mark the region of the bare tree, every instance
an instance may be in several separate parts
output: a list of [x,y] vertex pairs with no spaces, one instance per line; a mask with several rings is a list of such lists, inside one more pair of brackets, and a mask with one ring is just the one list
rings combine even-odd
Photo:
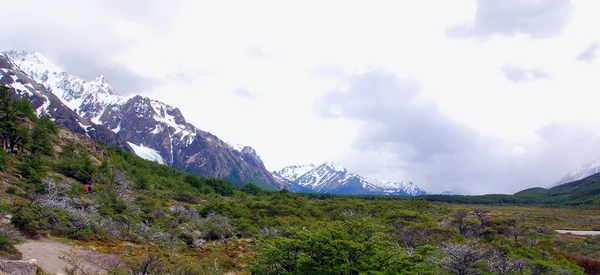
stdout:
[[221,215],[216,212],[211,210],[208,214],[206,218],[202,220],[201,228],[203,232],[204,237],[210,239],[224,239],[236,236],[235,235],[234,228],[229,218],[225,216]]
[[494,250],[491,255],[487,262],[488,270],[495,274],[501,275],[505,275],[515,271],[521,271],[525,265],[525,261],[518,259],[512,259],[507,257],[497,250]]
[[473,213],[477,219],[478,219],[480,224],[479,224],[481,229],[485,228],[485,226],[487,226],[489,222],[489,211],[479,208],[475,208],[474,210],[473,208]]
[[463,275],[478,274],[481,272],[475,268],[476,264],[484,258],[488,252],[486,248],[480,244],[475,242],[471,242],[467,243],[446,243],[437,249],[442,254],[441,258],[436,260],[436,263],[441,267],[454,274]]
[[461,235],[468,236],[471,231],[472,222],[470,221],[469,220],[469,213],[468,211],[464,209],[460,209],[443,222],[442,225],[447,226],[455,227],[459,232]]
[[522,230],[516,225],[513,224],[508,227],[508,232],[511,237],[512,237],[514,245],[518,245],[518,237],[522,234]]
[[70,188],[69,184],[65,182],[58,182],[50,178],[46,178],[41,181],[44,186],[45,192],[39,195],[33,195],[33,201],[40,203],[42,205],[60,209],[67,209],[70,202],[70,199],[67,194]]
[[356,217],[356,214],[354,210],[352,209],[343,209],[341,212],[342,216],[346,218],[347,219],[352,219]]
[[399,246],[404,247],[409,249],[413,249],[426,244],[432,244],[441,240],[446,240],[456,233],[444,228],[435,227],[430,225],[415,225],[411,224],[407,225],[403,224],[395,227],[394,237]]

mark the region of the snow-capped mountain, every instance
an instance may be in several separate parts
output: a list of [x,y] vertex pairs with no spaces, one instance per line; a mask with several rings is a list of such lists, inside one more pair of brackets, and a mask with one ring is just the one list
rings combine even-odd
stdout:
[[595,174],[600,173],[600,160],[596,160],[592,162],[584,165],[583,165],[576,169],[572,171],[555,183],[554,186],[562,184],[576,181],[591,176]]
[[380,194],[395,195],[414,196],[428,194],[412,182],[382,182],[375,179],[370,179],[355,173],[350,172],[345,168],[330,162],[327,162],[317,166],[313,164],[307,165],[295,165],[285,167],[279,171],[272,172],[275,177],[284,181],[289,189],[296,192],[319,193],[342,194]]
[[17,65],[4,55],[0,55],[0,83],[4,84],[10,87],[15,97],[26,97],[30,100],[38,115],[44,113],[50,115],[58,126],[65,128],[75,133],[86,135],[93,139],[98,140],[110,145],[120,147],[132,152],[132,149],[125,140],[103,125],[94,123],[76,114],[71,108],[67,106],[56,96],[46,90],[44,86],[38,83],[28,75],[17,67]]
[[294,181],[299,177],[314,169],[316,166],[312,163],[308,165],[293,165],[285,167],[279,171],[275,172],[274,171],[274,176],[283,180],[290,181]]
[[264,187],[269,185],[279,187],[280,182],[272,176],[254,150],[250,147],[235,148],[220,140],[217,136],[199,129],[187,122],[179,109],[150,98],[138,95],[126,96],[121,95],[111,86],[103,75],[99,75],[95,80],[87,81],[66,72],[39,53],[18,52],[10,51],[3,54],[34,80],[43,86],[46,91],[56,96],[67,106],[81,117],[92,123],[105,126],[125,140],[138,156],[184,170],[197,175],[223,178],[237,185],[242,185],[250,181]]

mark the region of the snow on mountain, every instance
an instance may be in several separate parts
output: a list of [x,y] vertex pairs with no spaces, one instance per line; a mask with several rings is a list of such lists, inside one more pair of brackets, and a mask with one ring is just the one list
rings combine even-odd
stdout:
[[294,165],[285,167],[279,171],[273,172],[278,178],[281,178],[286,180],[293,181],[297,179],[299,177],[310,171],[315,168],[315,165],[311,163],[312,164],[306,165]]
[[272,172],[275,177],[286,182],[288,188],[293,191],[298,192],[320,193],[343,194],[373,194],[404,195],[413,196],[427,194],[415,184],[411,182],[406,183],[402,182],[382,182],[375,179],[367,178],[355,173],[350,173],[347,169],[332,162],[327,162],[317,166],[313,164],[307,165],[294,165],[285,167],[279,171]]
[[231,150],[227,144],[211,133],[202,131],[186,121],[180,110],[159,101],[139,95],[125,96],[119,95],[102,74],[90,81],[69,74],[39,53],[18,52],[10,51],[3,54],[20,69],[41,85],[47,94],[51,94],[82,118],[108,129],[111,134],[116,134],[131,144],[137,146],[135,151],[144,157],[160,160],[165,164],[197,175],[224,178],[237,185],[242,185],[251,182],[264,186],[270,185],[280,188],[279,183],[266,168],[253,148],[245,146]]
[[[177,143],[188,145],[193,141],[198,129],[186,122],[179,110],[159,101],[139,96],[120,96],[102,74],[90,81],[71,75],[39,53],[9,51],[4,53],[8,57],[22,70],[52,93],[62,100],[62,102],[82,117],[89,119],[92,123],[105,125],[115,133],[123,135],[151,134],[156,135],[165,131],[169,131],[169,137],[179,139]],[[137,118],[134,124],[124,120],[127,115],[124,109],[129,107],[129,114],[134,114]],[[162,157],[169,165],[173,163],[172,153],[164,152]],[[159,144],[148,144],[144,146],[160,152]],[[148,141],[145,140],[128,140],[138,145]],[[127,133],[132,126],[136,126],[133,133]],[[142,124],[145,129],[139,129]],[[170,144],[174,144],[173,140]]]
[[320,165],[304,174],[298,178],[296,182],[299,186],[306,187],[319,191],[325,188],[334,183],[342,182],[348,179],[345,179],[346,173],[346,169],[329,162]]
[[595,174],[600,173],[600,159],[587,164],[583,165],[576,169],[572,171],[555,183],[554,186],[566,183],[577,181]]
[[[99,75],[96,79],[89,81],[71,75],[53,63],[48,59],[39,53],[34,53],[10,51],[5,53],[18,67],[36,81],[44,86],[46,90],[54,94],[62,100],[65,105],[74,110],[76,110],[77,114],[88,119],[97,124],[101,124],[99,118],[104,111],[105,107],[114,104],[124,104],[129,98],[118,95],[106,80],[103,75]],[[86,111],[82,110],[84,106]]]
[[246,146],[241,144],[237,144],[233,145],[229,144],[232,148],[232,149],[237,151],[241,153],[245,146],[246,148]]
[[93,139],[98,140],[110,145],[119,147],[128,150],[133,150],[123,138],[110,131],[106,126],[94,123],[85,118],[80,116],[73,111],[73,109],[65,105],[62,100],[28,75],[23,71],[9,58],[7,54],[0,54],[0,83],[7,85],[16,96],[28,98],[38,115],[44,113],[50,116],[59,127],[65,128],[77,134],[83,134]]
[[160,153],[153,149],[146,147],[142,145],[139,146],[133,143],[129,142],[128,143],[134,151],[136,155],[147,160],[154,161],[155,161],[161,164],[165,164],[165,160],[161,157]]

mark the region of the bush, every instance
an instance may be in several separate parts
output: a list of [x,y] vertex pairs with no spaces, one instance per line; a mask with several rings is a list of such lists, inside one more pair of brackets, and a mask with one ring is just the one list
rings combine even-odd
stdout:
[[263,190],[257,186],[251,183],[247,183],[240,189],[242,192],[253,195],[259,195],[264,194],[264,190]]

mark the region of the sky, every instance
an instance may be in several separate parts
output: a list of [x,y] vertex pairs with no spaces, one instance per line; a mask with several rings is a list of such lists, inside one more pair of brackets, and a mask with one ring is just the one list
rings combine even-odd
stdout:
[[333,161],[355,172],[384,181],[411,181],[430,192],[453,191],[466,194],[511,193],[534,186],[548,187],[578,166],[600,158],[600,112],[598,108],[600,80],[600,16],[600,0],[534,0],[308,1],[198,1],[194,0],[144,1],[88,0],[22,1],[0,0],[0,6],[4,11],[0,28],[0,50],[23,50],[40,52],[74,75],[88,79],[102,73],[120,94],[143,94],[180,108],[188,122],[229,142],[249,145],[256,149],[270,171],[289,165]]

